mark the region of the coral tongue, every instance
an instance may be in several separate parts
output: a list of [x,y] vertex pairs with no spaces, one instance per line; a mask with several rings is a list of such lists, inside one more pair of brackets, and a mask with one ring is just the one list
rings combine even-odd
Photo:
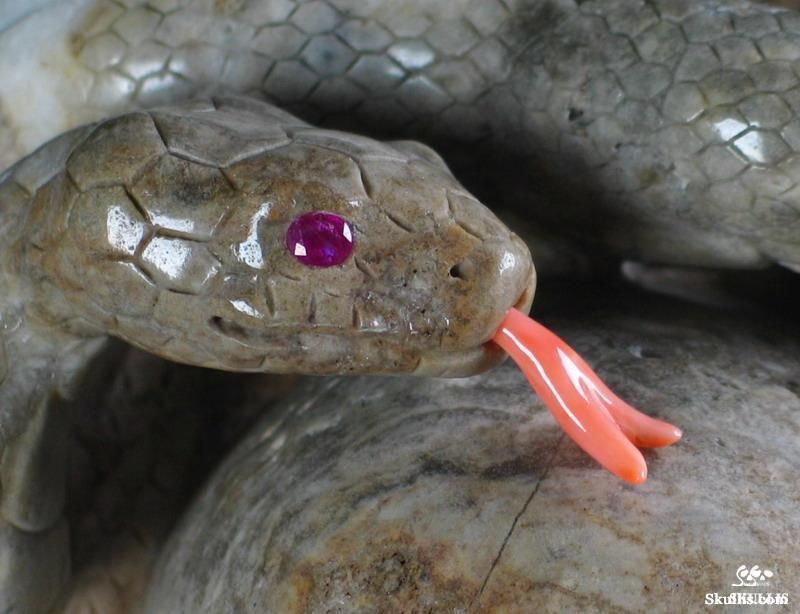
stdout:
[[647,466],[637,447],[661,447],[677,442],[682,436],[681,430],[674,426],[641,413],[617,397],[608,388],[578,354],[556,335],[521,312],[511,308],[492,339],[507,352],[523,371],[534,389],[544,401],[560,425],[575,442],[603,466],[622,479],[638,485],[647,479]]

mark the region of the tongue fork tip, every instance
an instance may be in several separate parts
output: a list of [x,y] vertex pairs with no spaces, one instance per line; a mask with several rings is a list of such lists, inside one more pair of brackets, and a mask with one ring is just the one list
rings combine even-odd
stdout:
[[553,333],[518,310],[511,308],[492,339],[514,359],[559,423],[573,440],[603,466],[622,479],[633,484],[642,484],[647,478],[647,466],[641,454],[632,444],[644,447],[659,447],[673,444],[681,438],[682,432],[679,428],[641,413],[617,397],[600,379],[577,353]]
[[647,481],[648,473],[646,463],[642,469],[633,466],[629,467],[622,471],[618,472],[612,471],[612,473],[627,483],[635,485],[640,485]]

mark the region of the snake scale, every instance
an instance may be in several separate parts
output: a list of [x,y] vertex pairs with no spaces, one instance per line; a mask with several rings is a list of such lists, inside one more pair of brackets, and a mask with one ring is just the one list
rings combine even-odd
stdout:
[[[528,306],[534,294],[527,247],[455,180],[439,156],[423,144],[404,140],[383,143],[331,129],[349,129],[386,139],[419,138],[437,149],[473,194],[500,211],[509,209],[536,229],[589,239],[615,255],[673,264],[754,268],[776,263],[800,268],[800,152],[800,16],[792,11],[746,2],[671,0],[404,0],[151,0],[0,3],[0,165],[11,166],[0,178],[0,252],[2,259],[0,371],[0,611],[48,611],[68,581],[67,527],[63,519],[63,423],[49,408],[53,396],[68,397],[82,368],[110,333],[171,359],[225,369],[315,373],[364,372],[473,373],[500,358],[484,345],[509,305]],[[309,272],[279,248],[288,221],[299,212],[322,208],[347,215],[356,229],[355,259],[342,268]]]

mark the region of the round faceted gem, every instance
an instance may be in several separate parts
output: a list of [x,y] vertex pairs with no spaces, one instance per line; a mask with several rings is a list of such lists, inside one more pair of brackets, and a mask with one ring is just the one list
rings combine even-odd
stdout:
[[296,259],[307,266],[320,267],[328,267],[340,264],[347,259],[352,252],[354,239],[351,225],[342,217],[333,213],[320,211],[303,214],[294,219],[288,229],[286,237],[287,248]]

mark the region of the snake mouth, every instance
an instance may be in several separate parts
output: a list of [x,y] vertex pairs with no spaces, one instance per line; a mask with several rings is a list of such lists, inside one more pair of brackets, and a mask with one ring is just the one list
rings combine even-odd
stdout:
[[[208,318],[207,325],[213,333],[235,343],[242,351],[259,353],[268,350],[285,354],[302,350],[301,346],[315,347],[317,339],[330,350],[333,340],[338,339],[346,344],[346,362],[356,364],[353,356],[358,354],[359,348],[376,351],[391,360],[395,355],[386,354],[388,348],[396,348],[395,354],[404,358],[395,363],[396,373],[445,377],[465,377],[488,370],[503,361],[507,355],[491,339],[510,308],[527,313],[532,303],[536,286],[536,276],[532,265],[520,279],[516,294],[506,294],[515,298],[501,303],[484,324],[486,330],[476,331],[477,343],[451,349],[416,347],[403,347],[409,338],[399,329],[390,328],[367,330],[338,326],[285,324],[264,327],[252,326],[218,315]],[[388,372],[389,368],[382,368],[373,361],[363,361],[362,367],[369,364],[369,369],[357,368],[357,372]],[[278,372],[283,372],[282,359],[277,353],[264,361]],[[297,345],[298,335],[305,335],[305,341]]]
[[[398,375],[402,373],[425,376],[448,377],[465,377],[486,371],[503,361],[507,355],[494,343],[489,341],[475,347],[458,350],[427,350],[418,355],[418,359],[409,370],[398,370]],[[252,351],[259,352],[275,346],[277,330],[269,332],[246,326],[215,315],[208,322],[209,326],[215,333],[233,341],[242,349],[248,348]],[[283,372],[281,368],[276,368],[275,372]],[[282,334],[283,341],[289,338]],[[374,338],[382,335],[369,335]],[[380,368],[378,372],[386,372]],[[341,329],[336,331],[341,334]],[[334,331],[326,331],[330,334]],[[286,329],[282,328],[285,334]]]
[[278,338],[286,338],[289,333],[298,332],[338,335],[353,331],[345,327],[337,326],[308,325],[304,327],[297,324],[289,324],[275,325],[263,328],[248,326],[220,316],[214,316],[208,319],[208,326],[216,333],[250,347],[271,347]]
[[432,351],[424,353],[413,373],[415,375],[441,377],[466,377],[486,371],[497,365],[505,359],[506,355],[497,345],[491,342],[487,342],[477,347],[465,350],[453,351]]
[[207,320],[208,327],[215,333],[252,348],[270,348],[274,346],[276,341],[285,340],[291,336],[299,334],[327,336],[332,337],[351,337],[355,334],[374,338],[391,336],[396,339],[403,339],[401,332],[387,327],[361,327],[330,324],[296,323],[289,323],[275,324],[263,327],[251,326],[220,316],[212,316]]

